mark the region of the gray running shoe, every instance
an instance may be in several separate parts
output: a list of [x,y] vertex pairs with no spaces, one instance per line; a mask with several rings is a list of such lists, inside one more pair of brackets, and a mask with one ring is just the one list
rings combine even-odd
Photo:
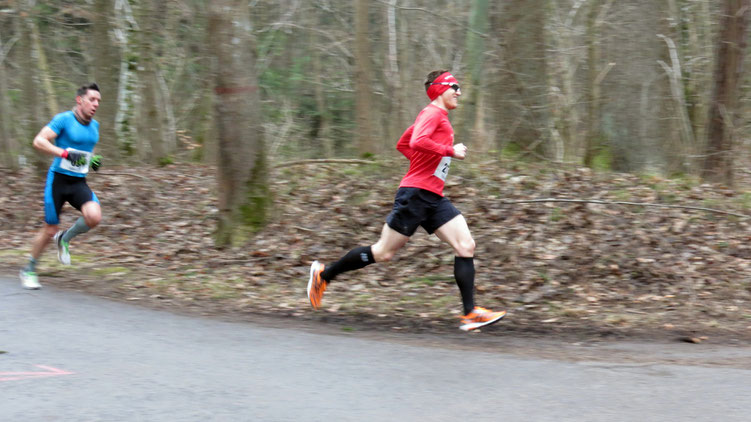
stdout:
[[62,238],[65,232],[66,231],[59,231],[54,235],[53,239],[57,247],[58,253],[58,261],[64,265],[71,265],[71,260],[69,252],[69,243],[63,240]]
[[42,288],[38,280],[37,274],[35,272],[22,269],[19,274],[21,279],[22,285],[25,289],[36,290]]

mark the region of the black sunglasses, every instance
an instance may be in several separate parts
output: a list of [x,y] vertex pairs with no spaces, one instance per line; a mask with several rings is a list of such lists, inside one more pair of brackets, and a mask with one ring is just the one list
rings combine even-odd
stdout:
[[445,82],[441,82],[437,83],[431,83],[431,85],[447,85],[452,89],[455,91],[459,91],[460,90],[460,86],[459,85],[455,83]]

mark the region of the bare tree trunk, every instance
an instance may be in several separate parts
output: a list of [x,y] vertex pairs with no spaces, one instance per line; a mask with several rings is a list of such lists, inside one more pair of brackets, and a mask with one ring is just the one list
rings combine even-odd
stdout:
[[487,136],[482,132],[483,124],[481,120],[484,115],[479,110],[483,103],[482,95],[484,91],[483,84],[485,45],[485,38],[489,25],[489,9],[487,0],[472,0],[466,39],[467,63],[467,76],[463,82],[463,98],[457,126],[457,135],[458,142],[463,142],[474,145],[475,152],[485,152],[489,149]]
[[[393,151],[399,137],[408,126],[413,118],[411,106],[412,102],[418,102],[423,104],[427,100],[427,96],[417,96],[412,93],[424,92],[421,85],[414,86],[409,76],[411,74],[415,74],[412,70],[415,66],[414,60],[412,60],[409,35],[410,31],[410,24],[407,18],[397,19],[397,62],[399,65],[399,72],[397,76],[399,89],[396,93],[400,107],[397,111],[398,114],[395,123],[397,129],[395,132],[395,138],[390,139],[391,143],[388,147]],[[425,76],[433,69],[427,70],[422,70]],[[404,16],[401,12],[398,16]]]
[[[135,145],[137,145],[140,139],[138,132],[138,123],[141,119],[138,114],[139,108],[134,105],[138,98],[135,92],[138,88],[137,65],[136,69],[132,69],[130,59],[140,51],[139,39],[140,29],[129,1],[117,1],[114,19],[116,26],[117,41],[122,51],[118,72],[119,83],[116,92],[106,97],[115,104],[115,123],[114,132],[121,150],[130,153]],[[136,152],[142,152],[140,146]]]
[[[202,162],[207,163],[214,164],[219,161],[217,128],[213,121],[213,117],[202,119],[197,127],[197,131],[202,142],[201,155],[202,153]],[[209,89],[201,102],[201,105],[198,111],[200,115],[213,116],[213,111],[215,107],[215,99],[210,86]]]
[[162,134],[168,155],[174,155],[177,151],[177,124],[169,88],[165,79],[163,71],[157,67],[156,77],[158,88],[158,104],[160,108],[162,117]]
[[324,71],[321,61],[321,52],[315,47],[321,44],[321,38],[319,34],[314,33],[311,38],[316,45],[313,46],[313,55],[314,85],[315,83],[314,91],[316,106],[316,126],[315,134],[321,145],[324,157],[329,158],[334,156],[334,144],[331,138],[331,125],[329,113],[326,107],[326,99],[323,87],[323,79]]
[[608,0],[607,4],[603,5],[603,0],[592,0],[587,21],[587,61],[589,89],[588,96],[587,118],[588,122],[586,132],[584,157],[583,164],[588,167],[593,167],[595,158],[601,150],[602,133],[600,129],[601,121],[601,83],[614,64],[610,63],[601,69],[600,29],[604,16],[613,0]]
[[33,138],[43,125],[49,122],[50,116],[44,110],[40,96],[39,70],[35,61],[34,46],[31,30],[32,25],[35,25],[29,11],[31,7],[27,1],[17,1],[17,5],[21,16],[15,23],[19,38],[18,50],[27,52],[31,54],[21,54],[18,58],[19,66],[24,69],[21,75],[21,84],[24,95],[23,107],[24,115],[22,119],[23,124],[18,128],[18,134],[22,147],[22,151],[29,153],[30,161],[35,169],[41,173],[47,170],[49,163],[48,158],[35,152],[31,146]]
[[550,114],[546,99],[549,93],[548,77],[548,61],[546,57],[545,33],[544,28],[546,23],[548,10],[547,0],[511,0],[505,3],[501,14],[499,26],[508,29],[501,38],[503,54],[506,61],[505,72],[506,83],[516,91],[513,97],[518,100],[516,104],[508,104],[501,108],[502,112],[513,113],[510,117],[513,122],[508,132],[513,134],[512,142],[523,149],[543,151],[548,147]]
[[215,236],[215,244],[220,247],[240,242],[248,235],[265,224],[271,200],[267,180],[267,168],[259,109],[260,99],[255,72],[255,41],[251,34],[247,2],[224,0],[211,2],[209,21],[207,29],[208,42],[214,63],[215,92],[218,97],[215,103],[215,118],[218,140],[218,173],[219,219]]
[[90,58],[94,76],[102,91],[102,103],[98,110],[96,119],[100,122],[100,141],[96,148],[107,156],[120,157],[116,132],[117,97],[119,88],[120,48],[111,41],[110,31],[112,27],[111,18],[114,12],[113,0],[94,0],[94,10],[96,17],[93,21],[93,57]]
[[388,90],[387,95],[385,118],[386,133],[388,142],[395,144],[395,140],[399,137],[404,129],[401,114],[404,105],[403,101],[401,77],[399,63],[399,32],[397,26],[397,19],[396,8],[397,0],[390,0],[386,6],[386,38],[388,41],[388,48],[386,64],[384,67],[385,85]]
[[138,59],[139,90],[141,99],[140,110],[141,117],[138,122],[139,143],[144,144],[137,152],[141,159],[147,159],[155,164],[159,163],[168,156],[164,140],[162,112],[159,106],[159,90],[157,76],[157,48],[154,44],[154,36],[158,39],[164,24],[163,16],[160,9],[161,1],[148,1],[140,7],[140,22],[141,29],[139,36],[140,53]]
[[372,88],[370,79],[371,67],[370,62],[371,58],[368,28],[369,17],[367,0],[354,0],[355,4],[355,73],[354,77],[356,104],[356,133],[355,137],[360,155],[377,154],[378,149],[374,140],[372,128]]
[[693,4],[690,10],[690,21],[687,26],[688,36],[687,45],[688,55],[695,59],[691,62],[690,75],[686,84],[687,90],[686,95],[688,104],[688,111],[692,126],[692,131],[697,144],[695,149],[699,152],[706,138],[706,126],[707,106],[711,95],[712,59],[711,13],[709,9],[709,0],[700,0]]
[[11,135],[10,123],[9,120],[10,114],[9,110],[11,110],[9,101],[7,95],[8,90],[7,85],[7,81],[5,67],[5,59],[7,52],[4,46],[2,38],[0,38],[0,110],[4,110],[0,114],[0,150],[2,153],[2,161],[5,166],[11,168],[15,167],[15,162],[13,155],[16,149],[14,141]]
[[569,8],[561,9],[553,2],[551,18],[544,20],[542,24],[547,33],[547,44],[551,46],[545,50],[549,57],[548,78],[548,100],[551,110],[551,118],[548,122],[550,141],[546,148],[547,156],[556,161],[562,161],[567,156],[576,154],[580,151],[579,143],[580,138],[577,128],[580,122],[579,113],[576,105],[578,94],[575,87],[576,71],[579,59],[575,53],[577,41],[576,33],[578,28],[576,22],[584,0],[577,0]]
[[[318,31],[311,31],[308,41],[308,46],[311,56],[313,72],[311,76],[313,79],[313,93],[315,101],[315,113],[313,117],[311,134],[317,143],[315,147],[320,150],[324,158],[332,158],[335,153],[334,141],[332,138],[332,130],[331,113],[328,107],[325,87],[326,77],[326,69],[323,64],[323,57],[328,53],[327,38]],[[307,14],[310,20],[305,22],[312,27],[317,28],[325,26],[325,20],[322,13],[314,7],[314,11]],[[284,126],[291,126],[289,123]],[[275,156],[270,158],[274,160]]]
[[669,78],[671,90],[671,94],[673,98],[675,112],[678,116],[680,131],[680,142],[677,149],[674,153],[677,157],[677,164],[672,167],[681,172],[690,170],[690,165],[687,160],[687,157],[691,156],[695,144],[695,140],[686,102],[685,93],[686,88],[683,82],[683,74],[676,46],[673,40],[663,35],[658,34],[667,44],[671,60],[671,64],[669,65],[660,60],[659,63]]
[[725,6],[720,25],[721,30],[718,43],[714,81],[714,90],[710,106],[707,133],[706,157],[702,173],[702,177],[707,180],[732,185],[733,179],[733,129],[738,103],[738,92],[742,78],[748,25],[751,0],[725,0]]
[[42,83],[43,90],[47,101],[48,114],[53,115],[63,111],[59,108],[54,91],[52,87],[51,76],[45,51],[41,42],[38,28],[36,24],[33,20],[28,20],[31,39],[33,44]]

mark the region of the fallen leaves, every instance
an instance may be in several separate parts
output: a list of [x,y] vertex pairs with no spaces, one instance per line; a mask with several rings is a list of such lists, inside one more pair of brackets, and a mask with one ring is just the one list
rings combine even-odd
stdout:
[[[654,202],[670,193],[671,204],[698,204],[711,201],[714,207],[743,213],[742,197],[706,184],[684,187],[687,182],[587,172],[461,164],[444,192],[465,216],[476,242],[476,298],[481,307],[514,309],[510,326],[520,330],[542,324],[560,329],[670,330],[694,329],[750,331],[747,315],[751,314],[751,238],[749,221],[687,209],[608,205],[601,203],[502,203],[543,197],[588,198],[614,202]],[[276,207],[270,224],[245,245],[221,250],[213,248],[212,235],[217,216],[212,167],[183,164],[138,170],[149,178],[93,175],[88,182],[103,203],[104,223],[71,244],[75,269],[56,267],[53,253],[46,253],[40,269],[43,280],[53,272],[82,290],[142,302],[156,301],[165,306],[189,306],[227,315],[280,314],[313,319],[323,314],[311,312],[305,293],[310,261],[334,262],[351,248],[376,242],[402,172],[383,168],[381,173],[346,167],[320,172],[313,166],[280,169],[272,179]],[[455,329],[460,300],[453,276],[453,251],[421,228],[393,261],[339,276],[324,300],[325,315],[407,329],[439,323]],[[0,224],[4,241],[0,264],[12,270],[19,266],[42,219],[42,205],[25,199],[38,197],[44,184],[43,175],[24,170],[16,173],[1,170],[10,192],[0,199]],[[78,214],[66,205],[62,226],[71,224]],[[121,270],[95,276],[95,269],[126,268]],[[407,328],[398,320],[414,317]]]

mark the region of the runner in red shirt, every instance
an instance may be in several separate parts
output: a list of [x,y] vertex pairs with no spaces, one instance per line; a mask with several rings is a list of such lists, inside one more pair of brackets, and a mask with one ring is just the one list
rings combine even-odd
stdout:
[[402,180],[396,194],[393,209],[387,218],[379,240],[373,245],[354,248],[336,262],[327,266],[315,261],[311,265],[307,291],[312,307],[318,309],[327,286],[336,276],[344,272],[359,269],[376,262],[389,261],[406,243],[420,225],[430,234],[435,234],[455,250],[454,275],[462,297],[464,314],[460,328],[468,331],[496,322],[505,316],[506,311],[494,312],[474,305],[474,280],[475,272],[473,260],[475,245],[465,219],[449,200],[443,196],[443,189],[449,170],[452,158],[464,160],[468,148],[462,143],[454,144],[454,131],[448,119],[448,111],[457,107],[461,92],[457,80],[446,70],[430,72],[425,83],[426,92],[431,101],[418,115],[414,124],[408,128],[400,138],[396,147],[410,162],[409,170]]

